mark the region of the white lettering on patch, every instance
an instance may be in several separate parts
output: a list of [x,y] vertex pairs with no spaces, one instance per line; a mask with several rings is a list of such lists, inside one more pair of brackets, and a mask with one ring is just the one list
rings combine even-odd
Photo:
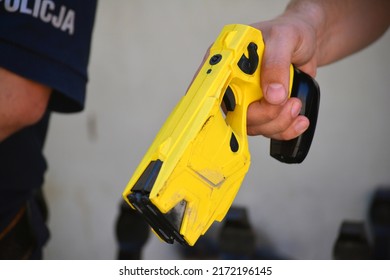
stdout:
[[51,0],[0,0],[0,9],[3,8],[6,12],[13,13],[19,13],[31,16],[51,25],[55,28],[67,33],[70,35],[73,35],[75,31],[75,26],[76,14],[74,10],[62,5],[58,9],[55,2]]

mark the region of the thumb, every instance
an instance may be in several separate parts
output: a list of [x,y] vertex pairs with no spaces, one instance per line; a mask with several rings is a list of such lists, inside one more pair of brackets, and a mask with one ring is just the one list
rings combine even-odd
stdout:
[[264,42],[264,47],[261,65],[260,78],[261,86],[263,91],[264,99],[269,103],[275,105],[283,105],[287,100],[289,94],[290,72],[290,67],[295,49],[297,45],[297,36],[295,31],[289,26],[278,24],[278,20],[277,20],[254,24],[253,26],[261,31]]
[[277,81],[272,81],[274,82],[265,82],[265,87],[264,96],[267,102],[274,105],[283,105],[285,102],[287,98],[288,94],[287,95],[287,90],[284,84]]
[[290,77],[291,54],[288,49],[276,45],[272,42],[269,42],[266,46],[264,51],[261,68],[261,84],[266,101],[274,105],[283,105],[286,101],[288,97]]

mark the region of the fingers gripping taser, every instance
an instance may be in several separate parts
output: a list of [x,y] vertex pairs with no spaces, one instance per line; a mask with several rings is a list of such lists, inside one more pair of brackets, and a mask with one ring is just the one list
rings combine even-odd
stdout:
[[[249,104],[262,98],[260,83],[260,68],[264,45],[260,31],[249,26],[236,24],[225,26],[210,50],[210,55],[195,78],[187,93],[179,102],[161,129],[136,170],[123,193],[124,199],[144,216],[155,232],[160,238],[169,243],[177,242],[193,246],[198,238],[205,233],[214,221],[221,221],[230,207],[249,168],[250,162],[246,125],[247,111]],[[304,134],[290,141],[271,141],[271,156],[283,162],[292,163],[299,163],[305,158],[310,147],[316,125],[319,103],[319,89],[315,81],[307,75],[290,66],[290,95],[300,98],[303,104],[301,113],[309,118],[310,126]]]

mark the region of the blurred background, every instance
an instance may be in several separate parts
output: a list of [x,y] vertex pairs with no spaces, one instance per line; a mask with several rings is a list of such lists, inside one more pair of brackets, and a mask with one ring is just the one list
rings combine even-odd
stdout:
[[[224,25],[232,23],[250,23],[273,18],[283,10],[288,1],[229,0],[167,1],[137,0],[99,1],[89,68],[90,74],[86,109],[83,113],[70,115],[54,114],[45,151],[49,164],[45,185],[50,211],[51,239],[45,251],[45,259],[115,259],[117,250],[114,227],[123,189],[166,118],[186,90],[208,47],[215,39]],[[316,134],[308,157],[301,165],[287,165],[280,163],[269,156],[269,140],[262,137],[250,137],[252,164],[234,204],[246,208],[259,245],[266,244],[282,255],[297,259],[331,259],[333,246],[342,220],[365,220],[369,201],[376,186],[390,184],[390,150],[388,146],[390,135],[390,80],[389,31],[381,39],[368,48],[339,62],[319,69],[316,79],[321,87],[321,102]],[[142,256],[147,259],[180,259],[178,247],[162,243],[152,234]]]

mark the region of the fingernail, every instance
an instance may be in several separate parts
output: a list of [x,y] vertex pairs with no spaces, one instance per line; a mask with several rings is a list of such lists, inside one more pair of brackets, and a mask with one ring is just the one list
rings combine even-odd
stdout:
[[295,126],[296,131],[300,133],[304,132],[308,127],[309,125],[308,121],[304,120],[300,120]]
[[291,111],[291,116],[294,118],[299,115],[301,108],[301,104],[299,102],[295,102],[292,104]]
[[278,104],[285,100],[286,96],[286,92],[282,84],[274,83],[270,83],[272,84],[269,84],[267,89],[266,96],[267,101],[271,103],[272,104]]

